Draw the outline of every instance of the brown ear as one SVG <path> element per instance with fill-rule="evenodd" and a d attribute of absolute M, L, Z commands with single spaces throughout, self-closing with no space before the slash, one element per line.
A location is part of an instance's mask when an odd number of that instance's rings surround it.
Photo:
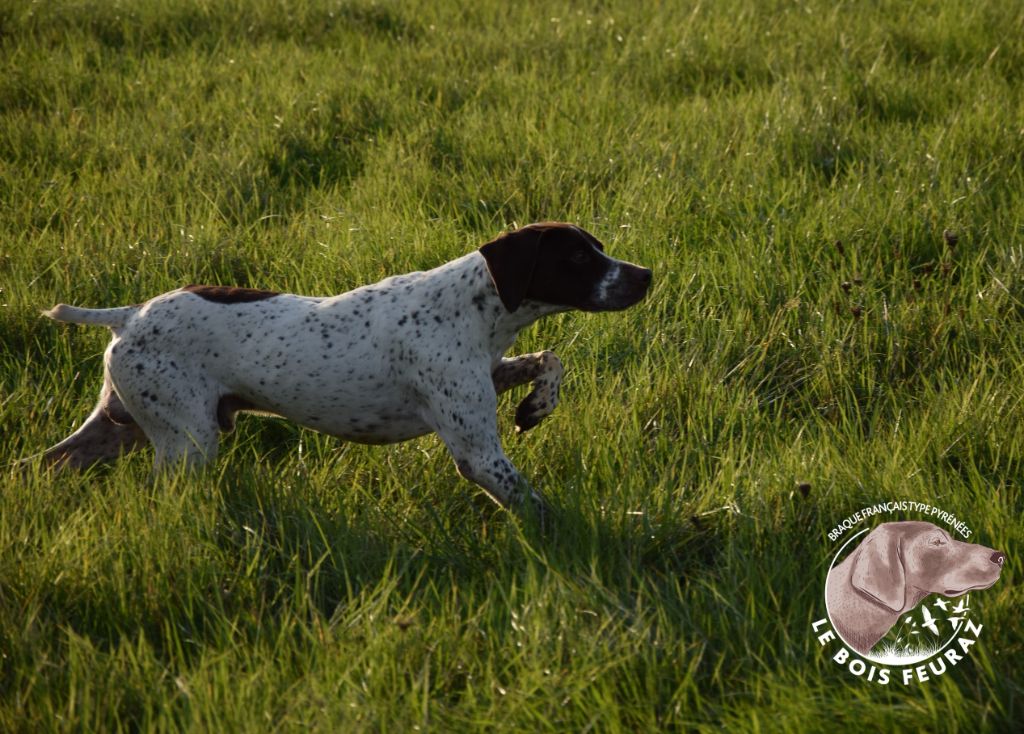
<path fill-rule="evenodd" d="M 895 613 L 901 611 L 905 607 L 906 591 L 905 571 L 900 550 L 901 534 L 889 523 L 884 523 L 873 530 L 857 549 L 851 573 L 851 584 L 859 591 L 871 597 Z"/>
<path fill-rule="evenodd" d="M 538 258 L 540 241 L 545 231 L 527 227 L 503 235 L 479 248 L 485 259 L 488 270 L 502 303 L 509 312 L 515 312 L 525 298 L 533 277 L 534 269 Z"/>

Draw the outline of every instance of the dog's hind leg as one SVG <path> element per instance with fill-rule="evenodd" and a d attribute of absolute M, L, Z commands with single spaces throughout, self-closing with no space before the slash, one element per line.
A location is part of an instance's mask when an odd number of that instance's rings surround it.
<path fill-rule="evenodd" d="M 146 445 L 147 437 L 128 411 L 113 388 L 109 378 L 105 375 L 99 401 L 91 415 L 75 432 L 43 453 L 43 461 L 58 469 L 69 468 L 81 469 L 100 462 L 113 460 L 124 454 Z"/>

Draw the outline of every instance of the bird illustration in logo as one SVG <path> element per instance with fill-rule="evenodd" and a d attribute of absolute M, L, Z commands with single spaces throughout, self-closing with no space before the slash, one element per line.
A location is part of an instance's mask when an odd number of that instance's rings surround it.
<path fill-rule="evenodd" d="M 922 639 L 922 628 L 931 633 L 933 641 L 940 641 L 944 634 L 941 628 L 943 622 L 949 622 L 951 626 L 950 634 L 957 631 L 967 618 L 966 614 L 970 609 L 966 602 L 961 602 L 954 610 L 950 610 L 948 600 L 940 597 L 918 607 L 921 616 L 921 620 L 916 619 L 913 612 L 903 617 L 898 627 L 894 627 L 887 637 L 892 640 L 895 634 L 894 644 L 896 648 L 908 651 L 914 645 L 919 644 Z M 961 616 L 956 616 L 957 607 Z M 937 610 L 934 614 L 929 607 Z"/>
<path fill-rule="evenodd" d="M 939 635 L 939 631 L 936 624 L 936 620 L 930 612 L 927 605 L 922 605 L 921 608 L 923 619 L 922 625 L 935 635 Z"/>

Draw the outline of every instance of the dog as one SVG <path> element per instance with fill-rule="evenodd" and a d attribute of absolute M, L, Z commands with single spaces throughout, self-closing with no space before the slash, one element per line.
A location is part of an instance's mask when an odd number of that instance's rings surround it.
<path fill-rule="evenodd" d="M 989 588 L 997 581 L 1006 558 L 1005 554 L 987 547 L 955 540 L 944 530 L 930 523 L 917 521 L 883 523 L 873 529 L 849 556 L 831 569 L 826 580 L 826 604 L 832 623 L 845 641 L 858 652 L 865 654 L 887 633 L 903 614 L 912 610 L 928 595 L 935 593 L 948 597 L 957 597 L 974 590 Z"/>
<path fill-rule="evenodd" d="M 649 269 L 608 257 L 596 237 L 572 224 L 544 222 L 505 233 L 471 253 L 427 271 L 396 276 L 332 297 L 312 297 L 233 287 L 191 285 L 160 295 L 140 305 L 91 310 L 60 304 L 44 314 L 60 322 L 110 327 L 114 335 L 104 354 L 104 379 L 97 406 L 81 428 L 43 453 L 46 463 L 60 467 L 86 467 L 152 443 L 155 470 L 181 462 L 193 468 L 215 459 L 220 433 L 232 430 L 237 412 L 269 413 L 346 440 L 371 444 L 396 443 L 435 431 L 453 456 L 457 471 L 504 507 L 517 507 L 526 496 L 543 512 L 546 503 L 508 460 L 499 441 L 496 416 L 497 394 L 530 381 L 534 388 L 516 409 L 516 431 L 528 431 L 556 407 L 564 366 L 550 350 L 504 359 L 520 330 L 544 316 L 573 309 L 592 312 L 623 310 L 644 298 L 653 277 Z"/>

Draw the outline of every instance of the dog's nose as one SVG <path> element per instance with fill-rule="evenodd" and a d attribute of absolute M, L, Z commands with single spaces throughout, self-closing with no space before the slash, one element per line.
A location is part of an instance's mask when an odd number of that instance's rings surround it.
<path fill-rule="evenodd" d="M 1005 553 L 996 551 L 990 556 L 990 561 L 1000 566 L 1002 566 L 1005 560 Z"/>

